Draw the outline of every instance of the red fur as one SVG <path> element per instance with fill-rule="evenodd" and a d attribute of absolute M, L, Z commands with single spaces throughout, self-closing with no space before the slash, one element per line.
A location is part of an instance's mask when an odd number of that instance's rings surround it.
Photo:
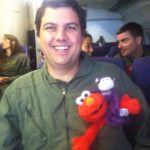
<path fill-rule="evenodd" d="M 80 116 L 86 121 L 92 123 L 91 125 L 82 136 L 73 138 L 72 140 L 72 144 L 73 144 L 72 150 L 90 150 L 90 148 L 96 137 L 101 128 L 104 126 L 105 122 L 105 114 L 107 107 L 104 97 L 104 96 L 99 93 L 92 93 L 90 97 L 91 99 L 91 96 L 94 100 L 94 102 L 93 104 L 89 106 L 86 105 L 86 101 L 89 97 L 85 99 L 84 104 L 82 106 L 78 106 L 78 111 Z M 96 112 L 94 111 L 97 110 Z"/>
<path fill-rule="evenodd" d="M 129 113 L 129 114 L 136 115 L 140 113 L 141 109 L 140 103 L 139 103 L 138 99 L 134 98 L 130 98 L 126 93 L 122 98 L 120 102 L 120 108 L 124 108 L 128 109 Z"/>

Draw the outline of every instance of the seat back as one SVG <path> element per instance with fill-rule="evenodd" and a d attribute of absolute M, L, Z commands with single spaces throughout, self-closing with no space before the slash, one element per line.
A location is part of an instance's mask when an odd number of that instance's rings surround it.
<path fill-rule="evenodd" d="M 112 46 L 106 56 L 109 57 L 113 57 L 118 54 L 120 50 L 117 45 L 113 45 L 115 46 Z"/>
<path fill-rule="evenodd" d="M 132 67 L 131 77 L 136 84 L 140 87 L 148 102 L 150 105 L 150 56 L 146 56 L 148 57 L 143 57 L 135 59 L 132 66 L 133 68 Z"/>
<path fill-rule="evenodd" d="M 109 43 L 105 43 L 100 47 L 97 43 L 93 43 L 92 45 L 93 51 L 94 49 L 92 56 L 96 57 L 95 56 L 97 57 L 98 56 L 107 56 L 108 52 L 110 51 L 111 47 L 116 46 L 117 46 L 117 43 L 115 42 L 107 42 Z"/>
<path fill-rule="evenodd" d="M 98 61 L 111 63 L 116 65 L 121 68 L 121 69 L 125 71 L 125 65 L 123 60 L 119 58 L 111 57 L 92 57 L 93 60 L 97 60 Z"/>

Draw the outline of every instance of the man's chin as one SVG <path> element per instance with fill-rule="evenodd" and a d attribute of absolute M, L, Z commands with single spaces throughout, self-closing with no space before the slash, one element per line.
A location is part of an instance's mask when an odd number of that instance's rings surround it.
<path fill-rule="evenodd" d="M 121 56 L 125 57 L 126 55 L 127 57 L 127 54 L 123 52 L 121 52 Z"/>

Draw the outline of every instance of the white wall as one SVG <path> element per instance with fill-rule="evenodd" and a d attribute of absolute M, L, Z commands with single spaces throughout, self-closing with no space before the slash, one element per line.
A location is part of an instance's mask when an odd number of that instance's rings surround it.
<path fill-rule="evenodd" d="M 99 36 L 103 36 L 106 42 L 116 42 L 116 33 L 117 31 L 124 22 L 121 20 L 99 20 L 97 21 L 88 21 L 87 24 L 87 31 L 91 34 L 93 38 L 93 42 L 96 42 L 99 38 Z"/>
<path fill-rule="evenodd" d="M 29 24 L 28 20 L 28 16 L 27 5 L 25 0 L 0 0 L 0 29 L 0 38 L 2 38 L 3 34 L 7 33 L 14 34 L 19 40 L 21 44 L 26 44 L 27 42 L 27 36 L 28 24 Z"/>
<path fill-rule="evenodd" d="M 116 40 L 116 33 L 117 31 L 124 23 L 122 16 L 120 14 L 112 12 L 102 9 L 93 9 L 89 8 L 88 10 L 87 8 L 87 31 L 91 34 L 93 38 L 93 42 L 96 42 L 101 35 L 103 36 L 106 42 L 115 42 Z"/>
<path fill-rule="evenodd" d="M 28 2 L 28 6 L 29 20 L 29 26 L 30 30 L 36 29 L 35 28 L 35 23 L 34 25 L 36 11 L 38 7 L 39 7 L 42 2 L 42 0 L 31 0 L 29 1 Z"/>
<path fill-rule="evenodd" d="M 136 0 L 136 2 L 134 1 L 130 1 L 130 3 L 129 3 L 119 10 L 122 15 L 123 15 L 125 22 L 135 21 L 136 22 L 142 25 L 144 29 L 145 35 L 145 42 L 146 44 L 150 44 L 150 17 L 149 18 L 150 14 L 150 0 Z"/>

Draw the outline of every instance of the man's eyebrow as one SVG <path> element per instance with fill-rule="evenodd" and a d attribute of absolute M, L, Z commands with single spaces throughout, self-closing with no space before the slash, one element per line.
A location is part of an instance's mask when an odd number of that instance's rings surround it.
<path fill-rule="evenodd" d="M 74 22 L 65 23 L 68 25 L 74 25 L 78 27 L 79 27 L 79 24 L 78 24 Z"/>
<path fill-rule="evenodd" d="M 128 38 L 124 38 L 120 41 L 124 41 L 128 40 Z"/>
<path fill-rule="evenodd" d="M 56 23 L 51 22 L 47 22 L 43 24 L 43 26 L 50 25 L 56 25 Z"/>
<path fill-rule="evenodd" d="M 77 27 L 79 27 L 81 26 L 77 23 L 73 22 L 69 22 L 64 25 L 73 25 Z M 57 23 L 51 22 L 45 22 L 47 23 L 43 24 L 43 26 L 50 25 L 57 25 Z"/>
<path fill-rule="evenodd" d="M 129 38 L 124 38 L 118 41 L 117 39 L 117 43 L 121 41 L 129 40 L 127 39 Z"/>

